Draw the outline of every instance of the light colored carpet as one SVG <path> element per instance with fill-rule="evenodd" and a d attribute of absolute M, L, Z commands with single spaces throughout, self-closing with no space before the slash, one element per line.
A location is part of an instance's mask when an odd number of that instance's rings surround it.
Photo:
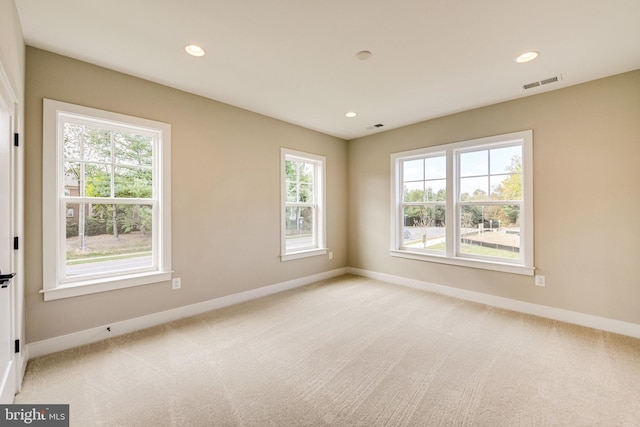
<path fill-rule="evenodd" d="M 71 426 L 432 426 L 640 426 L 640 340 L 516 313 L 353 276 L 345 276 L 98 343 L 30 360 L 23 388 L 15 403 L 70 403 Z"/>

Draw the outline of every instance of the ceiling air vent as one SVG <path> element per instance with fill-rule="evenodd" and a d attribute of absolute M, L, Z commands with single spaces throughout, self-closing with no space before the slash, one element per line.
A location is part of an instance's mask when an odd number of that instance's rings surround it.
<path fill-rule="evenodd" d="M 559 75 L 555 76 L 538 81 L 533 82 L 522 85 L 524 90 L 530 89 L 544 85 L 557 82 L 561 80 L 563 76 Z"/>
<path fill-rule="evenodd" d="M 367 130 L 372 130 L 378 128 L 380 128 L 384 126 L 384 124 L 378 123 L 379 124 L 375 124 L 371 126 L 367 127 Z"/>

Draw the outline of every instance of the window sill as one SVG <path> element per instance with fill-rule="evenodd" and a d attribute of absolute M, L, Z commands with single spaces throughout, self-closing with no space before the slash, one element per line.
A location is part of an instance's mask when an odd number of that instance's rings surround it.
<path fill-rule="evenodd" d="M 322 249 L 315 249 L 302 251 L 283 255 L 281 255 L 281 261 L 286 261 L 316 256 L 327 255 L 327 248 Z"/>
<path fill-rule="evenodd" d="M 171 280 L 172 276 L 171 272 L 149 272 L 104 279 L 105 278 L 76 282 L 69 284 L 59 285 L 55 288 L 43 289 L 39 292 L 44 294 L 44 300 L 48 301 L 85 295 L 137 286 L 162 282 Z"/>
<path fill-rule="evenodd" d="M 522 275 L 533 276 L 535 271 L 535 267 L 531 267 L 514 264 L 463 258 L 452 258 L 444 256 L 414 252 L 403 250 L 395 250 L 393 248 L 390 252 L 391 256 L 396 257 L 423 261 L 481 269 L 518 274 Z"/>

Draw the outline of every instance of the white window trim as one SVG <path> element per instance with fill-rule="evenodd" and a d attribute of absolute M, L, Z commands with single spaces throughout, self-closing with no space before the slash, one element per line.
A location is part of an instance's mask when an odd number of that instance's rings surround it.
<path fill-rule="evenodd" d="M 52 100 L 44 99 L 43 104 L 43 287 L 44 300 L 47 301 L 167 281 L 171 280 L 172 273 L 171 266 L 171 124 L 164 123 L 72 104 Z M 61 136 L 58 129 L 58 116 L 65 113 L 113 122 L 126 126 L 131 125 L 160 133 L 161 141 L 156 160 L 160 166 L 161 176 L 154 181 L 161 209 L 157 210 L 157 216 L 154 220 L 157 225 L 158 235 L 154 242 L 154 250 L 158 252 L 157 265 L 152 271 L 119 274 L 65 283 L 62 279 L 62 269 L 64 246 L 62 225 L 66 215 L 66 210 L 61 198 L 62 187 L 60 183 L 63 162 L 62 151 L 58 143 Z"/>
<path fill-rule="evenodd" d="M 391 220 L 390 251 L 391 256 L 396 257 L 474 268 L 532 276 L 535 271 L 534 263 L 533 242 L 534 231 L 533 212 L 533 136 L 532 130 L 511 133 L 435 146 L 391 154 L 391 207 L 390 216 Z M 480 259 L 456 252 L 459 240 L 458 235 L 457 183 L 456 176 L 458 167 L 456 163 L 457 153 L 468 149 L 499 144 L 507 145 L 516 141 L 521 142 L 523 149 L 523 199 L 521 213 L 522 232 L 521 237 L 521 247 L 522 259 L 514 262 L 488 259 L 484 258 Z M 402 178 L 400 174 L 400 162 L 412 157 L 418 158 L 437 153 L 445 153 L 447 160 L 447 196 L 445 212 L 448 224 L 453 224 L 446 227 L 446 250 L 444 254 L 403 249 L 401 218 L 404 216 L 401 211 L 402 193 Z"/>
<path fill-rule="evenodd" d="M 326 238 L 326 214 L 325 203 L 326 199 L 325 180 L 326 157 L 285 148 L 281 148 L 281 253 L 280 255 L 281 261 L 286 261 L 316 256 L 327 255 Z M 287 196 L 286 179 L 286 163 L 287 158 L 293 158 L 314 163 L 316 174 L 314 178 L 315 190 L 315 194 L 317 194 L 316 206 L 317 212 L 317 224 L 314 223 L 317 242 L 315 248 L 302 248 L 301 250 L 287 253 L 286 248 L 286 200 Z"/>

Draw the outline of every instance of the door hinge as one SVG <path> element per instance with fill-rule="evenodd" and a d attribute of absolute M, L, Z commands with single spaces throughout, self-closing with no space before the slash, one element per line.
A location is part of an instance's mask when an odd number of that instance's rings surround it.
<path fill-rule="evenodd" d="M 16 339 L 14 345 L 15 353 L 20 353 L 20 340 L 18 339 Z"/>
<path fill-rule="evenodd" d="M 19 135 L 18 133 L 14 133 L 14 146 L 19 146 Z"/>
<path fill-rule="evenodd" d="M 18 250 L 19 248 L 19 237 L 15 236 L 13 240 L 13 248 L 14 250 Z"/>

